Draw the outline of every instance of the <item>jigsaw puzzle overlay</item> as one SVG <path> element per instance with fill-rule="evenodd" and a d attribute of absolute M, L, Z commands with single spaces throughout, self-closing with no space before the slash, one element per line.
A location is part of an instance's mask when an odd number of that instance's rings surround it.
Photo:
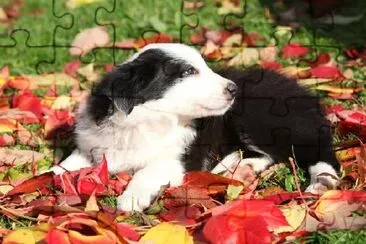
<path fill-rule="evenodd" d="M 366 151 L 363 143 L 366 137 L 366 122 L 364 81 L 366 76 L 366 2 L 362 0 L 354 1 L 266 0 L 158 1 L 92 0 L 38 1 L 6 0 L 0 3 L 0 221 L 0 240 L 4 243 L 26 243 L 30 240 L 63 243 L 103 241 L 110 243 L 153 240 L 157 243 L 226 243 L 231 240 L 236 243 L 261 243 L 282 242 L 296 238 L 313 242 L 340 240 L 340 235 L 347 235 L 346 243 L 362 243 L 366 240 L 365 225 Z M 148 43 L 183 43 L 197 48 L 211 68 L 238 67 L 244 69 L 254 66 L 275 70 L 287 76 L 296 78 L 299 84 L 309 88 L 314 96 L 320 97 L 334 133 L 334 149 L 341 165 L 342 181 L 339 187 L 320 196 L 303 192 L 309 182 L 306 170 L 298 167 L 295 154 L 286 162 L 278 162 L 257 176 L 249 166 L 240 165 L 219 175 L 206 172 L 187 172 L 183 185 L 178 187 L 163 186 L 150 207 L 143 212 L 126 213 L 116 209 L 116 197 L 122 193 L 133 176 L 126 172 L 108 176 L 108 162 L 104 159 L 97 166 L 55 176 L 51 173 L 39 173 L 64 160 L 75 147 L 72 134 L 75 122 L 75 114 L 102 75 L 122 63 Z M 291 113 L 291 99 L 305 99 L 296 97 L 280 102 L 264 94 L 259 100 L 264 104 L 263 111 L 267 111 L 274 118 L 281 118 Z M 269 130 L 263 144 L 272 145 L 295 135 L 288 128 L 280 127 Z M 211 151 L 213 162 L 220 162 L 219 152 Z M 192 146 L 211 149 L 212 145 L 205 143 Z M 258 99 L 244 98 L 246 104 L 257 103 Z M 222 143 L 222 151 L 237 146 Z M 240 157 L 247 157 L 246 152 L 239 150 Z"/>

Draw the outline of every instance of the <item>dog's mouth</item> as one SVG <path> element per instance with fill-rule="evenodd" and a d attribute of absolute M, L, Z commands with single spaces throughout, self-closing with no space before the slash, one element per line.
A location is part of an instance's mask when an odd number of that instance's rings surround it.
<path fill-rule="evenodd" d="M 200 104 L 198 105 L 201 109 L 209 111 L 221 111 L 227 109 L 232 106 L 232 105 L 234 101 L 234 99 L 227 99 L 226 102 L 228 102 L 224 105 L 216 107 L 212 107 L 205 105 Z"/>

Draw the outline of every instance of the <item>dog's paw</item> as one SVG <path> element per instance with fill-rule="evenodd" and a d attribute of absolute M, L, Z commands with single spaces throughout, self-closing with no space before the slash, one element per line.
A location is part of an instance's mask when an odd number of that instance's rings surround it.
<path fill-rule="evenodd" d="M 141 212 L 150 205 L 153 196 L 154 195 L 149 192 L 140 188 L 140 189 L 136 191 L 132 189 L 128 189 L 121 195 L 117 198 L 117 208 L 123 211 L 129 212 L 132 211 L 136 211 Z"/>
<path fill-rule="evenodd" d="M 336 188 L 339 183 L 339 181 L 338 177 L 335 176 L 330 174 L 324 173 L 317 176 L 315 182 L 313 182 L 307 187 L 305 191 L 310 193 L 315 194 L 323 195 L 326 191 L 331 190 Z"/>

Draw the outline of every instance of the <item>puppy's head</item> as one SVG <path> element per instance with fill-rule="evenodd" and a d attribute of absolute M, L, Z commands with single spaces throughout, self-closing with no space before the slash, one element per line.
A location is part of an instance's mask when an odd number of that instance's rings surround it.
<path fill-rule="evenodd" d="M 224 114 L 232 105 L 237 87 L 233 82 L 213 72 L 206 64 L 197 50 L 188 46 L 181 44 L 151 44 L 146 46 L 124 63 L 120 65 L 113 71 L 105 75 L 103 79 L 95 88 L 90 96 L 89 111 L 96 121 L 101 120 L 117 111 L 127 116 L 135 110 L 142 107 L 151 111 L 168 113 L 189 118 L 195 118 L 218 115 Z"/>

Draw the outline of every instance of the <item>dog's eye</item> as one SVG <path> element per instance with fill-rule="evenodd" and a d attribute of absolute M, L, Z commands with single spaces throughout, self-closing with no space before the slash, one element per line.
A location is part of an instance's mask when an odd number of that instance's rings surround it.
<path fill-rule="evenodd" d="M 181 73 L 181 77 L 186 77 L 191 75 L 198 74 L 198 72 L 195 68 L 191 67 L 185 70 Z"/>

